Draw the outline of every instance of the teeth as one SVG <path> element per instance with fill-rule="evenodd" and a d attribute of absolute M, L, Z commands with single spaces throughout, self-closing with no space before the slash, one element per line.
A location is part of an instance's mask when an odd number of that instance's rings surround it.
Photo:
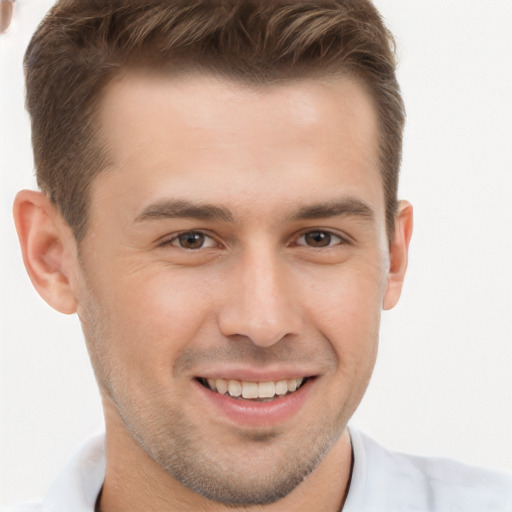
<path fill-rule="evenodd" d="M 299 378 L 275 381 L 256 382 L 220 379 L 209 379 L 207 381 L 209 388 L 221 394 L 228 394 L 233 397 L 241 397 L 245 399 L 269 399 L 278 396 L 282 396 L 295 391 L 301 386 L 304 380 L 303 378 Z"/>
<path fill-rule="evenodd" d="M 260 398 L 271 398 L 276 394 L 275 391 L 275 384 L 272 382 L 260 382 L 258 385 L 258 394 Z"/>
<path fill-rule="evenodd" d="M 228 384 L 228 392 L 230 396 L 234 397 L 238 397 L 241 395 L 242 389 L 241 382 L 234 380 L 230 380 Z M 220 380 L 222 379 L 217 379 Z"/>
<path fill-rule="evenodd" d="M 242 397 L 247 399 L 251 399 L 258 398 L 259 396 L 259 388 L 258 383 L 254 382 L 242 382 Z"/>
<path fill-rule="evenodd" d="M 281 380 L 275 383 L 275 393 L 278 395 L 285 395 L 288 391 L 288 385 L 286 380 Z"/>
<path fill-rule="evenodd" d="M 222 379 L 217 379 L 216 382 L 216 390 L 221 394 L 225 394 L 228 390 L 228 383 L 226 380 Z"/>
<path fill-rule="evenodd" d="M 291 393 L 292 392 L 296 390 L 298 386 L 297 379 L 288 379 L 287 382 L 288 389 Z"/>

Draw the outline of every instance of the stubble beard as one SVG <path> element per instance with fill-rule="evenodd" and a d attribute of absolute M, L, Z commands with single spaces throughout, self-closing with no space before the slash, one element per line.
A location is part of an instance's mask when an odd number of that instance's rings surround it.
<path fill-rule="evenodd" d="M 215 440 L 215 436 L 208 437 L 207 429 L 200 430 L 178 407 L 161 404 L 151 411 L 145 408 L 141 410 L 140 404 L 131 402 L 130 397 L 120 395 L 110 380 L 100 370 L 102 392 L 114 405 L 127 431 L 148 457 L 176 481 L 205 498 L 228 506 L 243 507 L 271 504 L 285 497 L 300 485 L 315 469 L 341 435 L 348 419 L 342 411 L 328 424 L 324 418 L 292 435 L 285 430 L 251 431 L 233 434 L 233 445 L 241 446 L 243 450 L 238 453 Z M 259 453 L 257 462 L 252 458 Z"/>
<path fill-rule="evenodd" d="M 96 307 L 89 303 L 87 314 L 88 322 L 82 324 L 97 382 L 103 396 L 113 403 L 127 431 L 144 452 L 174 479 L 194 492 L 210 500 L 234 507 L 271 504 L 285 497 L 300 485 L 315 469 L 341 435 L 348 420 L 344 407 L 328 422 L 323 418 L 295 433 L 293 438 L 289 432 L 277 430 L 264 432 L 252 431 L 238 434 L 237 442 L 244 447 L 244 453 L 257 453 L 262 446 L 266 459 L 258 461 L 257 470 L 251 457 L 245 460 L 227 455 L 224 447 L 217 444 L 203 432 L 198 432 L 197 426 L 185 416 L 180 408 L 157 402 L 150 408 L 134 400 L 116 377 L 116 371 L 111 364 L 114 359 L 109 352 L 109 331 Z M 145 396 L 151 396 L 154 390 L 146 389 Z M 278 455 L 269 455 L 272 450 Z M 248 449 L 249 444 L 254 450 Z"/>
<path fill-rule="evenodd" d="M 174 421 L 159 434 L 144 432 L 123 420 L 134 440 L 140 445 L 144 452 L 173 478 L 196 493 L 210 500 L 230 506 L 246 506 L 263 505 L 273 503 L 288 495 L 303 482 L 305 478 L 313 472 L 343 431 L 344 425 L 323 425 L 319 428 L 304 429 L 300 434 L 300 440 L 287 447 L 286 433 L 244 433 L 237 441 L 245 446 L 244 453 L 257 453 L 262 446 L 267 455 L 273 448 L 278 454 L 255 465 L 253 460 L 226 456 L 221 445 L 213 446 L 213 439 L 200 439 L 194 426 L 178 411 L 174 411 Z M 250 450 L 246 446 L 252 446 L 255 450 Z"/>

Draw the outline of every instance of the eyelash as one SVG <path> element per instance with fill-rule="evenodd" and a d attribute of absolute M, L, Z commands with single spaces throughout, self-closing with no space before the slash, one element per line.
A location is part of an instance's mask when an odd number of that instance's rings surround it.
<path fill-rule="evenodd" d="M 162 241 L 161 246 L 171 246 L 185 250 L 189 250 L 192 251 L 200 249 L 210 248 L 214 246 L 219 244 L 215 242 L 214 238 L 206 233 L 199 231 L 192 230 L 190 231 L 185 231 L 177 233 L 166 239 Z M 204 244 L 197 248 L 190 248 L 182 247 L 178 245 L 174 245 L 174 242 L 179 241 L 181 237 L 199 235 L 206 240 L 211 240 L 212 244 L 208 247 L 204 247 Z"/>
<path fill-rule="evenodd" d="M 295 245 L 314 248 L 319 249 L 326 249 L 331 248 L 335 246 L 341 245 L 345 245 L 349 243 L 345 238 L 338 234 L 328 230 L 322 229 L 308 229 L 310 230 L 301 233 L 297 239 L 297 241 L 309 235 L 318 234 L 326 235 L 329 240 L 329 244 L 325 246 L 319 246 L 315 247 L 310 245 L 304 244 L 300 244 L 295 241 Z M 337 239 L 337 243 L 331 243 L 333 239 Z"/>
<path fill-rule="evenodd" d="M 309 229 L 301 233 L 294 240 L 292 245 L 302 247 L 308 247 L 316 249 L 328 249 L 336 246 L 345 245 L 350 243 L 347 239 L 340 235 L 331 231 L 324 229 Z M 171 246 L 185 250 L 192 251 L 211 248 L 218 244 L 213 237 L 202 231 L 191 230 L 177 233 L 166 239 L 161 244 L 161 246 Z M 181 237 L 190 236 L 196 236 L 198 235 L 203 237 L 203 241 L 210 240 L 208 247 L 205 247 L 204 243 L 196 248 L 184 247 L 174 243 L 180 240 Z M 328 240 L 328 245 L 313 246 L 305 243 L 298 243 L 298 241 L 309 235 L 325 235 Z M 330 243 L 334 240 L 335 238 L 335 243 Z"/>

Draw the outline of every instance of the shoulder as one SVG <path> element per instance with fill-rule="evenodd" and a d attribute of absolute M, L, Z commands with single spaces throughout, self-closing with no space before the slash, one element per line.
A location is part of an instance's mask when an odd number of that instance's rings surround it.
<path fill-rule="evenodd" d="M 360 481 L 364 480 L 364 494 L 371 497 L 368 504 L 364 510 L 394 511 L 465 512 L 510 512 L 512 508 L 512 475 L 476 467 L 448 459 L 414 456 L 393 452 L 384 448 L 367 436 L 352 429 L 351 433 L 353 441 L 355 461 L 354 474 Z"/>

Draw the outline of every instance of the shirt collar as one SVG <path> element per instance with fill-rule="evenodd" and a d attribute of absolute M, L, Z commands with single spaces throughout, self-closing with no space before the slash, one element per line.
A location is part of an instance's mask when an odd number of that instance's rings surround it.
<path fill-rule="evenodd" d="M 70 460 L 50 488 L 43 503 L 43 510 L 51 510 L 57 512 L 94 512 L 95 503 L 104 481 L 105 475 L 105 438 L 104 434 L 90 439 L 81 445 L 75 452 Z"/>

